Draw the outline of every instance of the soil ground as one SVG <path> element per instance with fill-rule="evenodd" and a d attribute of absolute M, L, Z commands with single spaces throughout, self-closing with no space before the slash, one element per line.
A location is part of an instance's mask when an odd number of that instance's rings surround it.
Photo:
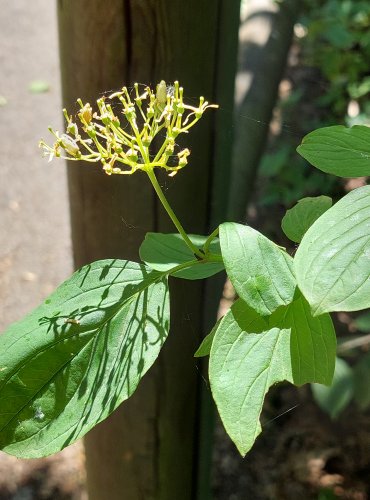
<path fill-rule="evenodd" d="M 214 452 L 213 487 L 213 498 L 219 500 L 332 500 L 336 499 L 351 500 L 367 500 L 370 496 L 370 411 L 366 414 L 361 413 L 352 405 L 334 422 L 314 404 L 307 387 L 297 389 L 287 385 L 272 389 L 269 394 L 262 417 L 263 430 L 251 452 L 242 460 L 226 436 L 222 426 L 218 424 L 216 430 L 216 444 Z"/>

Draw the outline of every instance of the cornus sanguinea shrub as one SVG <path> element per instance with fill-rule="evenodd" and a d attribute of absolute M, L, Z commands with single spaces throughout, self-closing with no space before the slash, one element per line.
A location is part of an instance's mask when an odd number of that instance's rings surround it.
<path fill-rule="evenodd" d="M 287 236 L 299 245 L 294 258 L 268 238 L 248 225 L 224 222 L 208 236 L 187 234 L 167 200 L 156 177 L 155 169 L 163 169 L 172 177 L 186 166 L 191 151 L 178 147 L 179 136 L 190 131 L 210 106 L 201 96 L 198 106 L 187 105 L 177 81 L 171 89 L 162 81 L 154 91 L 147 86 L 141 93 L 138 85 L 98 99 L 96 109 L 80 100 L 76 123 L 65 110 L 66 133 L 60 134 L 50 129 L 56 140 L 51 147 L 41 140 L 41 145 L 49 159 L 56 157 L 98 163 L 109 176 L 130 175 L 140 171 L 146 174 L 178 232 L 174 234 L 148 233 L 140 248 L 141 263 L 112 259 L 94 262 L 79 269 L 37 308 L 22 320 L 10 326 L 0 338 L 0 446 L 5 452 L 20 457 L 41 457 L 58 451 L 81 437 L 133 394 L 141 379 L 155 361 L 169 333 L 170 316 L 168 276 L 180 279 L 205 279 L 225 269 L 239 297 L 203 341 L 194 356 L 209 356 L 209 377 L 212 393 L 225 428 L 242 455 L 247 454 L 261 430 L 260 415 L 265 395 L 273 384 L 284 381 L 298 385 L 309 383 L 331 384 L 336 360 L 336 337 L 329 312 L 361 310 L 370 306 L 370 186 L 355 189 L 333 205 L 327 196 L 301 199 L 284 217 L 282 227 Z M 299 153 L 324 172 L 345 177 L 370 175 L 370 129 L 359 125 L 350 129 L 339 126 L 320 129 L 309 134 L 298 148 Z M 112 108 L 112 100 L 121 102 Z"/>

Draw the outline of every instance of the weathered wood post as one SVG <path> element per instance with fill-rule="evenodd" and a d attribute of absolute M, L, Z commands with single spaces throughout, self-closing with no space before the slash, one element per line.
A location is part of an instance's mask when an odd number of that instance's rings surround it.
<path fill-rule="evenodd" d="M 214 0 L 132 0 L 103 2 L 98 0 L 58 0 L 63 96 L 64 104 L 72 112 L 77 96 L 92 104 L 100 93 L 138 82 L 154 84 L 162 79 L 169 81 L 179 80 L 188 96 L 205 95 L 207 99 L 232 108 L 234 78 L 240 1 Z M 157 364 L 146 376 L 132 398 L 126 402 L 108 419 L 92 431 L 85 439 L 89 496 L 90 500 L 101 499 L 188 500 L 195 499 L 197 462 L 198 418 L 197 397 L 200 378 L 192 355 L 203 333 L 204 285 L 177 280 L 171 283 L 172 304 L 170 336 Z M 68 167 L 74 259 L 76 267 L 100 258 L 123 258 L 138 260 L 138 248 L 147 231 L 175 232 L 168 218 L 158 204 L 147 179 L 141 174 L 124 178 L 104 176 L 97 166 L 72 165 Z M 187 171 L 172 179 L 160 177 L 160 181 L 187 231 L 203 234 L 208 230 L 215 169 L 218 183 L 228 184 L 228 163 L 231 144 L 224 143 L 222 163 L 219 148 L 214 147 L 231 127 L 231 114 L 222 121 L 209 111 L 189 139 L 192 156 Z M 219 213 L 226 209 L 224 201 Z"/>

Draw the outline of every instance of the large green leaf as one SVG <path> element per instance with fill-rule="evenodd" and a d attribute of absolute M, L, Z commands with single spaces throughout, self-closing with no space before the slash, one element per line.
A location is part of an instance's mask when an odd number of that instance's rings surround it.
<path fill-rule="evenodd" d="M 154 362 L 167 336 L 169 324 L 169 303 L 166 277 L 141 265 L 132 262 L 116 260 L 103 260 L 84 267 L 77 271 L 52 294 L 46 301 L 23 320 L 11 326 L 0 338 L 0 448 L 8 453 L 21 457 L 40 457 L 56 452 L 82 436 L 90 429 L 109 415 L 117 406 L 134 392 L 141 378 Z"/>
<path fill-rule="evenodd" d="M 196 258 L 179 234 L 174 234 L 152 233 L 147 233 L 139 251 L 141 259 L 149 266 L 153 269 L 160 271 L 166 271 L 186 262 L 191 261 Z M 192 280 L 207 278 L 225 269 L 222 262 L 211 262 L 207 263 L 201 262 L 197 262 L 191 267 L 181 270 L 174 274 L 174 277 Z M 201 250 L 207 238 L 206 236 L 194 235 L 188 235 L 192 242 Z M 209 250 L 213 253 L 220 254 L 220 249 L 219 240 L 216 239 L 211 242 Z"/>
<path fill-rule="evenodd" d="M 298 202 L 295 206 L 288 210 L 282 220 L 282 228 L 286 236 L 293 241 L 299 243 L 307 230 L 322 214 L 332 206 L 332 201 L 330 197 L 326 196 L 319 196 L 317 197 L 307 197 L 300 200 Z"/>
<path fill-rule="evenodd" d="M 301 144 L 297 149 L 298 153 L 320 170 L 342 177 L 357 177 L 370 175 L 370 129 L 366 126 L 356 125 L 351 128 L 347 128 L 343 126 L 332 126 L 318 129 L 305 136 Z"/>
<path fill-rule="evenodd" d="M 222 420 L 226 430 L 243 456 L 249 451 L 261 430 L 259 419 L 266 393 L 273 384 L 286 380 L 299 385 L 311 381 L 330 384 L 334 372 L 336 339 L 329 314 L 313 319 L 308 305 L 300 293 L 290 306 L 283 306 L 269 317 L 262 317 L 253 309 L 240 299 L 235 303 L 223 318 L 215 333 L 210 353 L 209 374 L 212 392 Z"/>
<path fill-rule="evenodd" d="M 235 223 L 222 223 L 220 227 L 220 239 L 222 255 L 227 273 L 239 296 L 261 315 L 269 315 L 280 306 L 288 304 L 292 301 L 296 287 L 296 283 L 292 270 L 292 260 L 290 256 L 262 234 L 250 227 Z"/>
<path fill-rule="evenodd" d="M 299 287 L 312 307 L 315 316 L 330 311 L 351 311 L 364 309 L 370 306 L 370 186 L 364 186 L 349 193 L 325 213 L 312 225 L 303 238 L 294 260 L 295 272 Z"/>

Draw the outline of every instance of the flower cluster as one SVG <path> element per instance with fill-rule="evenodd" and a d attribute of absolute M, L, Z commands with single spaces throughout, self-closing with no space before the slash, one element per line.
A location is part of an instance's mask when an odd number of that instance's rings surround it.
<path fill-rule="evenodd" d="M 158 167 L 163 168 L 172 175 L 185 166 L 190 152 L 187 148 L 178 150 L 176 140 L 180 134 L 185 133 L 200 119 L 207 108 L 218 106 L 209 104 L 200 96 L 198 107 L 191 106 L 183 102 L 183 89 L 176 81 L 173 86 L 166 86 L 162 80 L 154 91 L 147 86 L 141 94 L 137 82 L 130 94 L 127 87 L 108 96 L 101 97 L 96 101 L 98 109 L 95 113 L 89 103 L 83 104 L 80 98 L 77 102 L 80 107 L 76 121 L 63 109 L 64 116 L 67 122 L 66 133 L 60 134 L 49 127 L 56 140 L 52 147 L 41 140 L 40 145 L 50 162 L 53 157 L 59 157 L 71 160 L 82 160 L 90 162 L 101 162 L 104 170 L 108 174 L 131 174 L 138 170 L 148 171 Z M 112 109 L 117 98 L 121 103 L 119 116 Z M 157 137 L 155 145 L 152 141 Z"/>

